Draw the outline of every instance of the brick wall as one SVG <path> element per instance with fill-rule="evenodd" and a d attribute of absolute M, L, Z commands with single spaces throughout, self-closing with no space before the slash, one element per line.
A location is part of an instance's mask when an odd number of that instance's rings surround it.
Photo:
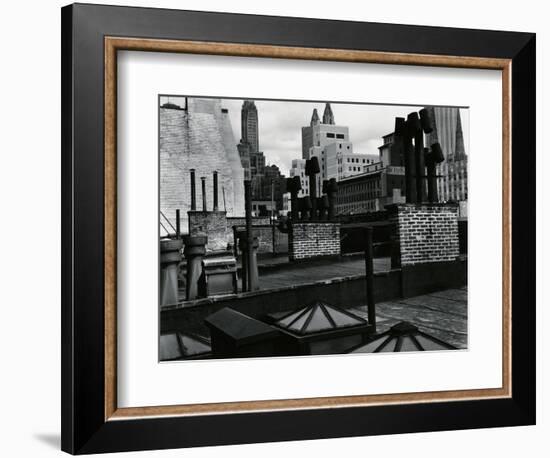
<path fill-rule="evenodd" d="M 208 236 L 208 241 L 206 247 L 207 251 L 227 250 L 228 240 L 231 233 L 227 234 L 226 212 L 221 211 L 215 212 L 211 211 L 207 212 L 197 211 L 190 211 L 188 214 L 188 227 L 190 235 L 204 235 Z"/>
<path fill-rule="evenodd" d="M 393 266 L 399 264 L 403 266 L 436 262 L 452 261 L 458 258 L 459 252 L 458 217 L 458 204 L 398 204 L 388 207 L 392 212 L 391 220 L 395 223 L 394 239 L 398 247 L 394 252 Z"/>
<path fill-rule="evenodd" d="M 291 261 L 307 259 L 341 254 L 340 243 L 340 224 L 331 222 L 297 222 L 291 224 L 291 229 L 289 235 L 289 257 Z"/>
<path fill-rule="evenodd" d="M 282 232 L 277 228 L 273 231 L 272 226 L 260 226 L 254 229 L 254 234 L 259 237 L 259 244 L 260 242 L 259 250 L 260 252 L 271 253 L 273 252 L 273 234 L 275 238 L 275 253 L 284 253 L 288 252 L 288 234 Z"/>
<path fill-rule="evenodd" d="M 288 234 L 281 232 L 276 226 L 274 231 L 272 225 L 257 225 L 253 224 L 253 236 L 258 238 L 259 244 L 258 253 L 273 253 L 273 234 L 275 237 L 275 253 L 288 253 Z M 245 231 L 245 225 L 244 225 L 233 226 L 238 228 L 239 231 Z M 232 239 L 231 243 L 233 244 L 234 240 Z M 230 231 L 234 231 L 232 227 Z M 240 255 L 240 250 L 237 251 Z"/>
<path fill-rule="evenodd" d="M 226 213 L 222 211 L 215 212 L 209 211 L 205 213 L 201 211 L 190 211 L 188 214 L 188 230 L 190 235 L 204 235 L 208 236 L 208 243 L 206 247 L 208 251 L 225 250 L 229 247 L 233 247 L 234 241 L 233 226 L 237 227 L 241 229 L 245 229 L 245 218 L 232 217 L 230 218 L 226 217 Z M 258 253 L 269 253 L 273 252 L 273 230 L 271 225 L 262 223 L 269 222 L 269 218 L 253 218 L 253 235 L 259 239 Z M 275 227 L 275 247 L 277 253 L 283 253 L 288 251 L 288 236 Z"/>
<path fill-rule="evenodd" d="M 254 236 L 259 238 L 260 245 L 257 252 L 272 252 L 272 236 L 270 231 L 268 235 L 267 230 L 258 230 L 258 226 L 269 226 L 270 221 L 269 217 L 252 217 L 252 224 L 255 228 L 253 232 Z M 243 230 L 246 226 L 246 217 L 227 217 L 227 230 L 228 242 L 234 247 L 235 240 L 234 239 L 234 233 L 233 228 L 236 227 Z M 240 253 L 240 251 L 237 246 L 237 252 Z"/>
<path fill-rule="evenodd" d="M 232 230 L 232 226 L 240 226 L 244 227 L 246 224 L 246 219 L 243 215 L 243 217 L 227 217 L 227 225 L 229 230 Z M 270 225 L 270 217 L 252 217 L 252 226 L 263 225 Z"/>

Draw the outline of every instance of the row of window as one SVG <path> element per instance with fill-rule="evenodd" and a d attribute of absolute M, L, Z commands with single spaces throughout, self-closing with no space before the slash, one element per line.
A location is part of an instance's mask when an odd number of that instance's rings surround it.
<path fill-rule="evenodd" d="M 338 149 L 342 149 L 343 144 L 342 146 L 341 142 L 338 147 L 340 148 Z M 347 150 L 350 150 L 350 145 L 347 145 Z"/>
<path fill-rule="evenodd" d="M 346 159 L 346 163 L 357 163 L 367 164 L 372 164 L 376 161 L 372 160 L 363 158 L 353 158 L 347 157 Z M 343 161 L 343 159 L 339 157 L 338 162 L 340 165 Z"/>
<path fill-rule="evenodd" d="M 364 192 L 355 194 L 346 195 L 344 196 L 337 194 L 337 204 L 344 204 L 354 202 L 361 202 L 371 200 L 379 197 L 379 192 L 376 190 L 372 190 Z"/>
<path fill-rule="evenodd" d="M 326 135 L 327 138 L 334 138 L 343 139 L 345 138 L 344 134 L 339 134 L 331 133 L 327 132 Z"/>
<path fill-rule="evenodd" d="M 377 211 L 377 205 L 376 200 L 371 200 L 373 201 L 363 202 L 359 204 L 352 204 L 338 205 L 338 213 L 340 214 L 359 213 L 367 211 Z"/>
<path fill-rule="evenodd" d="M 358 184 L 345 185 L 341 187 L 341 191 L 343 194 L 357 192 L 361 192 L 369 190 L 374 190 L 374 189 L 378 190 L 380 186 L 380 180 L 372 180 Z"/>

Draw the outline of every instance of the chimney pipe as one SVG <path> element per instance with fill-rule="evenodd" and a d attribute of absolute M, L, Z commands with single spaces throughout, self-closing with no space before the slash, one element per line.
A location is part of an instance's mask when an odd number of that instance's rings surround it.
<path fill-rule="evenodd" d="M 286 179 L 287 184 L 286 186 L 288 191 L 291 193 L 291 216 L 292 220 L 296 221 L 299 217 L 298 198 L 298 194 L 301 189 L 301 181 L 299 176 L 293 176 L 295 177 L 290 177 Z"/>
<path fill-rule="evenodd" d="M 414 117 L 410 114 L 405 124 L 403 131 L 403 136 L 400 138 L 403 144 L 405 175 L 405 185 L 406 203 L 417 203 L 416 184 L 415 161 L 415 152 L 412 140 L 413 136 L 410 132 L 414 132 Z"/>
<path fill-rule="evenodd" d="M 329 204 L 328 213 L 328 220 L 334 220 L 336 216 L 336 197 L 338 190 L 338 186 L 336 178 L 332 178 L 328 181 L 326 190 L 328 197 Z"/>
<path fill-rule="evenodd" d="M 218 172 L 214 170 L 213 175 L 213 211 L 218 211 Z"/>
<path fill-rule="evenodd" d="M 201 177 L 202 197 L 202 211 L 205 212 L 207 211 L 206 198 L 206 177 Z"/>
<path fill-rule="evenodd" d="M 251 180 L 244 180 L 245 202 L 245 214 L 246 236 L 246 253 L 243 253 L 243 257 L 246 256 L 247 274 L 247 283 L 248 291 L 253 291 L 258 289 L 258 271 L 256 253 L 256 249 L 258 248 L 257 239 L 253 237 L 252 224 L 252 203 Z"/>
<path fill-rule="evenodd" d="M 190 169 L 191 187 L 191 211 L 195 211 L 196 209 L 196 197 L 195 176 L 195 169 Z"/>
<path fill-rule="evenodd" d="M 320 171 L 318 157 L 314 156 L 307 160 L 306 161 L 305 173 L 309 178 L 309 193 L 311 200 L 311 220 L 317 220 L 317 175 Z"/>

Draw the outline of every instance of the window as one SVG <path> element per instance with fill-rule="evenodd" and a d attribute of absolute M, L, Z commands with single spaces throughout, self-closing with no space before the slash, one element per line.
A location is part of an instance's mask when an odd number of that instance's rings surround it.
<path fill-rule="evenodd" d="M 344 139 L 344 134 L 336 134 L 336 138 L 340 139 Z"/>
<path fill-rule="evenodd" d="M 326 136 L 328 138 L 335 138 L 335 134 L 333 133 L 328 133 L 327 131 Z"/>

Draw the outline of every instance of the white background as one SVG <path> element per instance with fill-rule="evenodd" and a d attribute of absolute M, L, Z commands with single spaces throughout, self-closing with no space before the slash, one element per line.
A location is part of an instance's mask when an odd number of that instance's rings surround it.
<path fill-rule="evenodd" d="M 118 58 L 118 223 L 118 278 L 118 403 L 122 407 L 355 395 L 502 387 L 501 269 L 485 276 L 487 259 L 498 265 L 501 258 L 501 222 L 502 88 L 500 72 L 492 70 L 461 69 L 286 60 L 239 58 L 224 56 L 195 56 L 167 53 L 123 52 Z M 159 93 L 183 93 L 254 98 L 323 99 L 353 102 L 461 105 L 470 107 L 469 206 L 469 330 L 467 351 L 321 356 L 302 358 L 275 358 L 184 362 L 158 364 L 158 309 L 153 306 L 159 297 L 157 272 L 158 260 L 158 97 Z M 293 374 L 293 383 L 283 383 L 280 374 Z M 219 383 L 228 373 L 235 374 L 225 383 Z"/>
<path fill-rule="evenodd" d="M 56 1 L 28 1 L 4 5 L 0 19 L 3 57 L 1 79 L 1 146 L 0 187 L 3 219 L 0 228 L 0 250 L 2 265 L 0 338 L 3 376 L 0 383 L 1 429 L 0 454 L 7 456 L 43 457 L 59 455 L 60 313 L 60 7 L 63 3 Z M 543 268 L 543 259 L 548 259 L 550 252 L 541 235 L 550 227 L 548 211 L 542 212 L 548 201 L 550 186 L 542 182 L 542 173 L 548 160 L 542 155 L 543 111 L 550 108 L 548 94 L 541 86 L 550 37 L 547 27 L 548 12 L 542 10 L 544 2 L 525 0 L 521 2 L 483 2 L 466 0 L 450 4 L 439 1 L 417 1 L 395 0 L 391 3 L 342 0 L 335 2 L 301 2 L 281 0 L 267 4 L 255 1 L 135 1 L 131 4 L 138 5 L 250 13 L 479 28 L 504 29 L 537 32 L 538 84 L 537 126 L 538 130 L 538 295 L 538 426 L 530 427 L 404 435 L 168 451 L 133 453 L 125 456 L 251 457 L 262 456 L 321 456 L 374 454 L 460 457 L 492 454 L 499 457 L 547 456 L 550 430 L 548 391 L 548 341 L 542 334 L 547 315 L 541 307 L 550 295 L 542 289 L 548 270 Z M 124 4 L 115 0 L 110 0 L 110 4 Z"/>

